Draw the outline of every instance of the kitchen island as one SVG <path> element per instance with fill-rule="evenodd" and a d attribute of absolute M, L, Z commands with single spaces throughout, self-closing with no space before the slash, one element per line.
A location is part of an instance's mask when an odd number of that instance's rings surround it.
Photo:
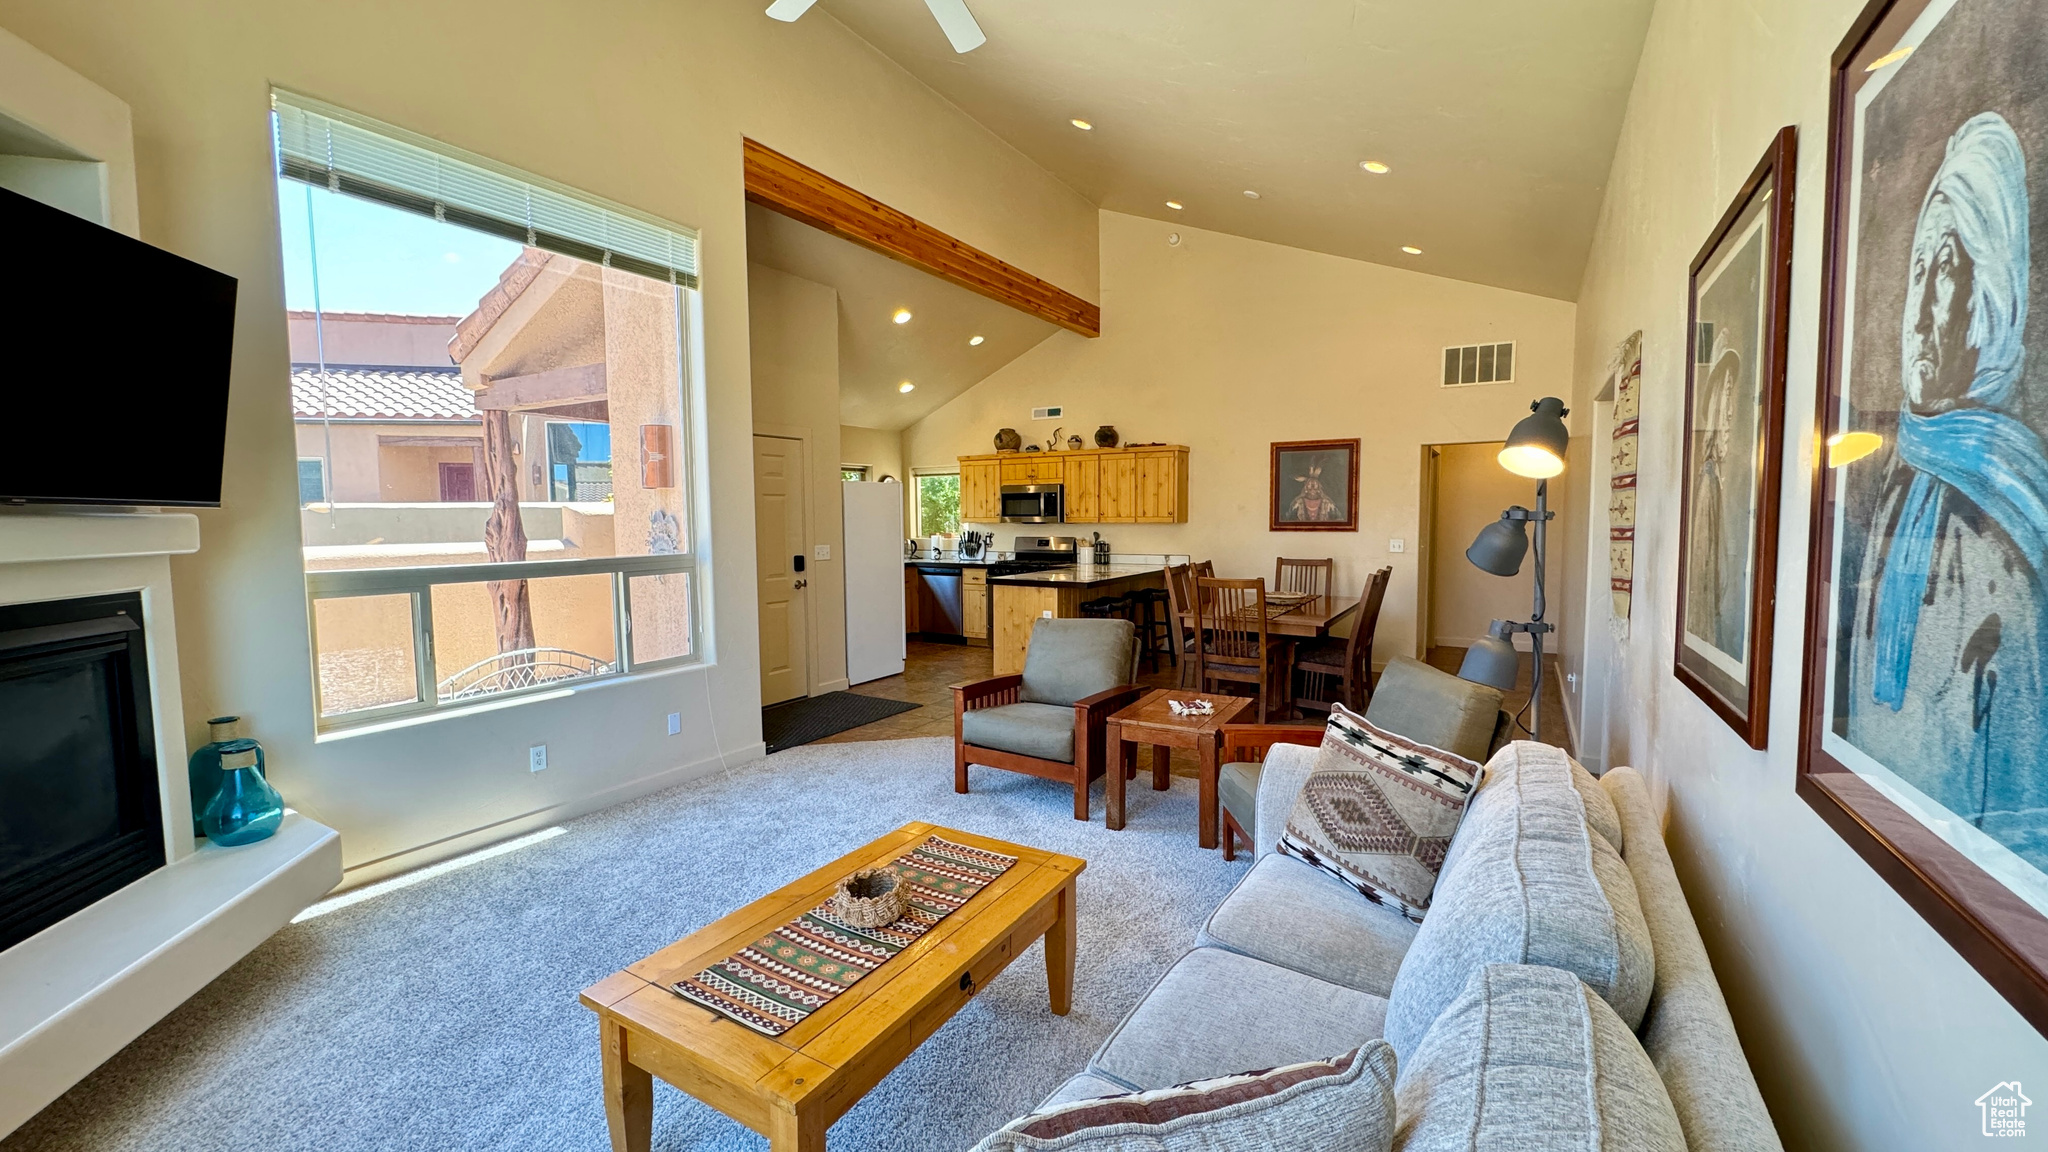
<path fill-rule="evenodd" d="M 987 583 L 992 600 L 993 632 L 993 673 L 999 675 L 1022 672 L 1033 622 L 1040 617 L 1080 618 L 1080 603 L 1102 597 L 1120 595 L 1143 588 L 1164 588 L 1164 565 L 1112 563 L 1108 565 L 1082 565 L 1051 570 L 990 577 Z"/>

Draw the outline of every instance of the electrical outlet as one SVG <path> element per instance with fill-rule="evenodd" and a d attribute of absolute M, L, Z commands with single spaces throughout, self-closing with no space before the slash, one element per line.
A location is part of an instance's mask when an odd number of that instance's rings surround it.
<path fill-rule="evenodd" d="M 830 544 L 819 544 L 814 547 L 814 558 L 819 561 L 830 561 L 832 558 L 832 549 Z"/>
<path fill-rule="evenodd" d="M 1389 540 L 1388 549 L 1389 553 L 1405 553 L 1406 547 L 1405 539 L 1401 538 L 1393 538 Z"/>
<path fill-rule="evenodd" d="M 673 712 L 668 714 L 667 719 L 667 730 L 669 735 L 679 735 L 681 730 L 681 721 L 679 712 Z"/>
<path fill-rule="evenodd" d="M 1052 610 L 1043 610 L 1041 614 L 1041 618 L 1052 619 L 1054 614 Z"/>
<path fill-rule="evenodd" d="M 529 750 L 529 766 L 530 772 L 537 773 L 544 770 L 548 767 L 547 750 L 546 744 L 531 746 Z"/>

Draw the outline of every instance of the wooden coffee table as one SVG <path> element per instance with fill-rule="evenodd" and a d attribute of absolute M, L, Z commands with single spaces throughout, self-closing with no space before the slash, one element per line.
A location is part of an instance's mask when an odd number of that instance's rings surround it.
<path fill-rule="evenodd" d="M 1221 728 L 1254 702 L 1249 698 L 1175 690 L 1155 690 L 1108 718 L 1106 733 L 1110 762 L 1107 778 L 1106 826 L 1113 831 L 1125 827 L 1125 780 L 1135 774 L 1136 745 L 1153 744 L 1152 783 L 1155 791 L 1169 788 L 1170 748 L 1194 749 L 1199 755 L 1199 846 L 1214 849 L 1219 841 L 1218 754 Z M 1168 700 L 1209 699 L 1216 711 L 1210 716 L 1177 716 L 1169 709 Z"/>
<path fill-rule="evenodd" d="M 768 1138 L 772 1152 L 824 1152 L 827 1129 L 1035 940 L 1043 936 L 1052 1013 L 1066 1015 L 1071 1004 L 1076 932 L 1074 897 L 1084 860 L 923 823 L 912 822 L 583 990 L 580 1001 L 599 1015 L 605 1105 L 614 1152 L 646 1152 L 651 1144 L 654 1075 Z M 912 945 L 779 1037 L 766 1037 L 667 990 L 828 898 L 838 881 L 860 867 L 885 865 L 930 836 L 1018 858 L 1018 863 Z"/>

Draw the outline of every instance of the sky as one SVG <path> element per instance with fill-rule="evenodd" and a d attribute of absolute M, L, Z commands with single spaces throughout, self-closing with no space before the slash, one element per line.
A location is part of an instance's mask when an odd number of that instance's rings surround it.
<path fill-rule="evenodd" d="M 374 312 L 419 315 L 465 316 L 497 282 L 499 273 L 522 253 L 519 244 L 395 208 L 279 178 L 280 217 L 288 308 L 307 311 L 314 307 L 313 249 L 309 244 L 309 201 L 313 236 L 318 240 L 319 304 L 326 312 Z"/>

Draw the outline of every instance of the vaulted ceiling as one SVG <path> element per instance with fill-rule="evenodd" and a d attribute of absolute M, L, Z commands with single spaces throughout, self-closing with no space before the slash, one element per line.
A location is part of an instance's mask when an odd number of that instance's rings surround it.
<path fill-rule="evenodd" d="M 747 206 L 748 260 L 837 290 L 841 424 L 895 431 L 914 423 L 1059 330 L 1052 324 L 954 285 L 925 272 L 756 205 Z M 913 315 L 900 325 L 892 318 L 900 308 Z M 905 381 L 915 385 L 909 394 L 899 391 Z"/>
<path fill-rule="evenodd" d="M 1248 4 L 1242 0 L 969 0 L 989 40 L 970 54 L 955 54 L 920 0 L 822 0 L 818 12 L 834 17 L 1093 202 L 1108 209 L 1563 299 L 1575 298 L 1653 0 L 1282 0 Z M 1362 170 L 1367 159 L 1387 165 L 1383 176 Z"/>

